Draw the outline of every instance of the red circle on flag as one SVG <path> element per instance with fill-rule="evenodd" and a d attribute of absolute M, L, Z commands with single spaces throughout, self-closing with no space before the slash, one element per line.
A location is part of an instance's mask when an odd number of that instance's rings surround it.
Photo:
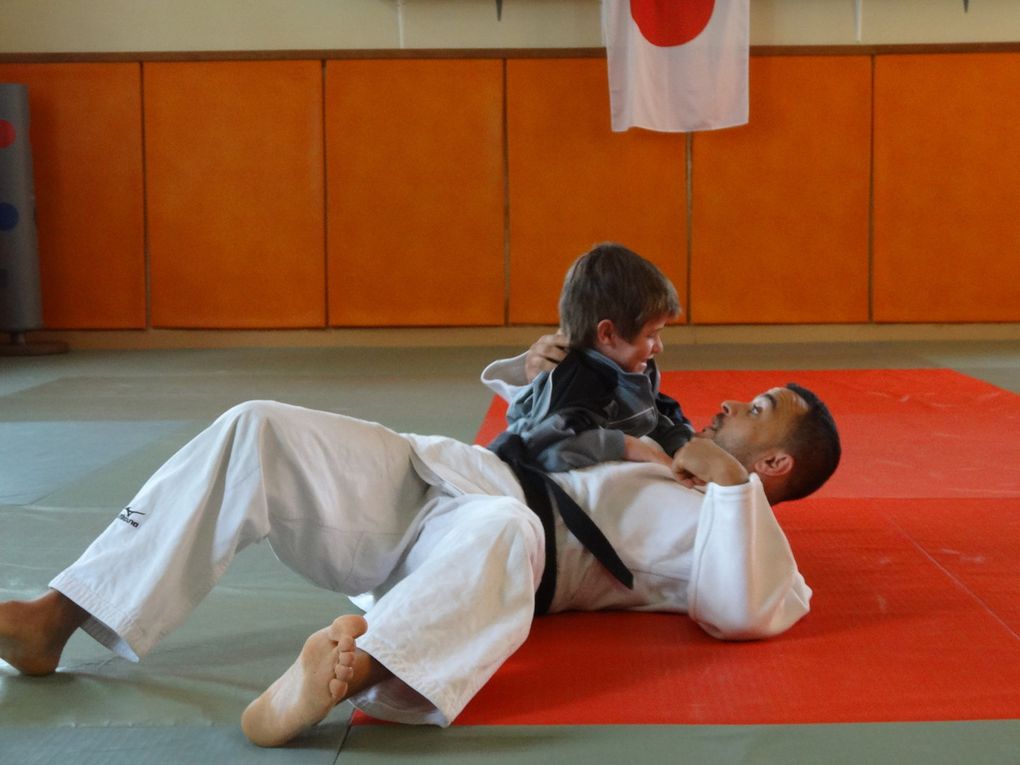
<path fill-rule="evenodd" d="M 684 0 L 680 3 L 676 0 L 630 0 L 631 15 L 642 34 L 651 44 L 661 47 L 670 47 L 684 44 L 696 38 L 707 26 L 712 16 L 716 0 Z"/>
<path fill-rule="evenodd" d="M 5 148 L 13 144 L 16 136 L 16 132 L 14 127 L 9 121 L 0 119 L 0 148 Z"/>

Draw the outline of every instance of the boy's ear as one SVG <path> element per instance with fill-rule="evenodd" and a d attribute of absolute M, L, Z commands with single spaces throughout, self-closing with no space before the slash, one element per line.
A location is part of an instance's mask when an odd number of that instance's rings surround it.
<path fill-rule="evenodd" d="M 784 451 L 778 450 L 767 453 L 756 460 L 753 466 L 753 471 L 762 477 L 769 476 L 781 476 L 789 474 L 792 470 L 794 465 L 794 460 L 792 456 Z"/>
<path fill-rule="evenodd" d="M 609 319 L 603 319 L 597 324 L 596 331 L 596 342 L 599 344 L 611 345 L 617 336 L 617 334 L 614 323 Z"/>

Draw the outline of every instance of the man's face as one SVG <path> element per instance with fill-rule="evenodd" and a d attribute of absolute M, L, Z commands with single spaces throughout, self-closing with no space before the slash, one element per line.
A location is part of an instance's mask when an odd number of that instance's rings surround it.
<path fill-rule="evenodd" d="M 783 448 L 788 434 L 799 417 L 808 411 L 808 405 L 797 393 L 785 387 L 777 387 L 759 395 L 750 402 L 724 401 L 721 405 L 722 411 L 714 417 L 710 425 L 701 430 L 697 435 L 713 439 L 716 443 L 738 459 L 745 468 L 752 469 L 756 460 L 765 455 L 771 450 Z"/>
<path fill-rule="evenodd" d="M 647 367 L 648 361 L 664 349 L 660 334 L 670 317 L 664 316 L 646 322 L 634 338 L 628 341 L 615 332 L 609 340 L 596 342 L 596 349 L 617 363 L 626 372 L 643 372 Z"/>

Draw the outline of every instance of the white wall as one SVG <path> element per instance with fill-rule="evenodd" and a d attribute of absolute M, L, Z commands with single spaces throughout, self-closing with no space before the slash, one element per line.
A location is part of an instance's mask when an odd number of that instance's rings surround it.
<path fill-rule="evenodd" d="M 434 48 L 561 48 L 601 46 L 600 0 L 503 0 L 503 21 L 496 20 L 495 0 L 1 0 L 0 5 L 0 53 L 121 52 Z M 973 42 L 1006 42 L 1020 40 L 1020 0 L 970 0 L 970 11 L 964 14 L 962 0 L 861 0 L 861 44 Z M 856 0 L 751 0 L 752 45 L 849 45 L 857 43 Z"/>

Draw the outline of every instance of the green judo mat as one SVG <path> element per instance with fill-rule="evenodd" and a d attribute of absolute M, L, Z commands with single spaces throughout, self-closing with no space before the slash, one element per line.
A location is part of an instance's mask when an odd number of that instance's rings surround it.
<path fill-rule="evenodd" d="M 446 729 L 384 725 L 348 727 L 350 706 L 340 705 L 322 725 L 285 748 L 264 751 L 248 743 L 237 726 L 242 709 L 292 661 L 306 636 L 342 612 L 356 610 L 341 596 L 313 587 L 285 568 L 264 544 L 244 552 L 191 618 L 138 665 L 118 659 L 80 632 L 69 643 L 60 671 L 46 678 L 26 678 L 0 663 L 0 763 L 311 763 L 663 763 L 1020 763 L 1020 720 L 891 724 L 735 726 L 462 726 Z M 61 568 L 74 560 L 161 462 L 225 408 L 247 398 L 272 398 L 378 420 L 398 430 L 443 433 L 471 441 L 491 396 L 476 380 L 486 361 L 518 349 L 347 349 L 73 353 L 61 358 L 0 360 L 0 599 L 35 597 Z M 764 366 L 953 366 L 973 375 L 979 367 L 993 383 L 1020 391 L 1020 344 L 1000 343 L 980 354 L 969 345 L 772 347 L 766 360 L 759 348 L 685 349 L 671 368 L 701 363 L 718 369 L 759 362 Z"/>

